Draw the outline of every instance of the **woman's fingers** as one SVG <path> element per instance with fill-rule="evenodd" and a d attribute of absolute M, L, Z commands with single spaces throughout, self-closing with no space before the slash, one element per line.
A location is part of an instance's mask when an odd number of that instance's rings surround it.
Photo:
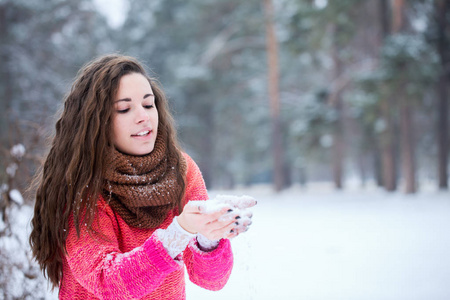
<path fill-rule="evenodd" d="M 213 222 L 218 220 L 222 217 L 229 216 L 233 213 L 233 209 L 229 206 L 227 206 L 220 209 L 221 210 L 212 213 L 206 214 L 208 222 Z"/>
<path fill-rule="evenodd" d="M 196 213 L 200 214 L 205 215 L 205 219 L 211 221 L 220 217 L 225 214 L 233 211 L 233 209 L 230 205 L 223 203 L 218 204 L 217 202 L 210 200 L 212 201 L 189 201 L 184 208 L 183 211 L 186 211 L 188 213 Z"/>
<path fill-rule="evenodd" d="M 218 240 L 224 238 L 229 238 L 229 236 L 233 235 L 235 231 L 235 226 L 236 226 L 235 222 L 232 222 L 228 224 L 219 228 L 214 229 L 209 232 L 207 232 L 205 236 L 210 239 L 214 240 Z"/>
<path fill-rule="evenodd" d="M 204 208 L 201 202 L 205 202 L 203 201 L 190 201 L 184 206 L 183 211 L 184 212 L 189 213 L 200 214 Z"/>
<path fill-rule="evenodd" d="M 205 224 L 205 231 L 209 231 L 210 232 L 218 230 L 225 230 L 225 228 L 232 225 L 237 223 L 237 218 L 239 218 L 238 215 L 232 212 L 228 212 L 224 215 L 228 216 L 225 218 L 223 218 L 223 214 L 221 217 L 213 219 L 213 220 Z"/>
<path fill-rule="evenodd" d="M 239 210 L 235 208 L 233 212 L 223 216 L 219 218 L 218 222 L 215 224 L 219 224 L 226 221 L 228 224 L 226 230 L 224 230 L 224 234 L 223 238 L 232 238 L 236 236 L 241 233 L 248 231 L 249 227 L 252 223 L 252 219 L 253 213 L 248 209 Z M 220 225 L 216 227 L 221 227 Z M 225 228 L 223 227 L 218 229 Z"/>
<path fill-rule="evenodd" d="M 244 219 L 240 222 L 239 223 L 235 228 L 236 233 L 239 234 L 245 232 L 249 229 L 249 227 L 252 223 L 251 219 L 249 218 L 245 218 L 247 219 Z"/>
<path fill-rule="evenodd" d="M 238 219 L 239 217 L 237 213 L 227 211 L 225 214 L 228 218 L 222 218 L 224 217 L 217 218 L 210 222 L 205 224 L 204 228 L 200 229 L 200 233 L 209 238 L 217 239 L 226 238 L 230 231 L 233 231 L 234 227 L 238 225 Z"/>

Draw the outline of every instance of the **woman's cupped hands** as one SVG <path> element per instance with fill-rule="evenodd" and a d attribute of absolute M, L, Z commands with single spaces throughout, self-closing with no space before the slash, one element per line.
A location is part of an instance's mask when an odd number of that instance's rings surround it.
<path fill-rule="evenodd" d="M 253 212 L 250 209 L 258 203 L 253 197 L 247 196 L 219 195 L 212 199 L 205 201 L 189 201 L 185 206 L 182 213 L 177 218 L 179 224 L 187 231 L 191 233 L 199 233 L 211 240 L 218 240 L 224 238 L 229 239 L 233 238 L 242 233 L 247 231 L 252 223 Z"/>

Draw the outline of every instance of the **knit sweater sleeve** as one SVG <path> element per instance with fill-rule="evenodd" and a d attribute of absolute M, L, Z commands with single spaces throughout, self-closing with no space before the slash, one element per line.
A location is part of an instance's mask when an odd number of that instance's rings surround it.
<path fill-rule="evenodd" d="M 194 284 L 209 290 L 219 290 L 223 288 L 229 279 L 233 265 L 233 256 L 229 239 L 222 239 L 216 249 L 208 252 L 201 251 L 195 238 L 193 239 L 185 250 L 183 256 L 189 278 Z M 189 156 L 185 155 L 187 162 L 187 180 L 185 198 L 186 203 L 191 200 L 207 200 L 208 196 L 205 184 L 199 168 Z"/>
<path fill-rule="evenodd" d="M 80 237 L 78 238 L 74 227 L 73 218 L 69 219 L 69 233 L 66 243 L 67 253 L 66 257 L 68 265 L 77 282 L 92 294 L 101 299 L 130 299 L 141 298 L 156 289 L 170 273 L 183 267 L 169 256 L 155 233 L 140 246 L 127 253 L 119 251 L 119 244 L 115 232 L 114 216 L 107 210 L 99 207 L 93 227 L 96 232 L 90 234 L 81 229 Z"/>

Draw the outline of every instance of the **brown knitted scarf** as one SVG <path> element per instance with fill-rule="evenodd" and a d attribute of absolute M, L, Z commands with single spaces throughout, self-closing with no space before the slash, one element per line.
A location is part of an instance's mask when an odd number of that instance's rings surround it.
<path fill-rule="evenodd" d="M 125 154 L 115 150 L 106 158 L 107 169 L 105 173 L 104 196 L 108 200 L 110 205 L 124 220 L 130 226 L 142 228 L 156 228 L 163 222 L 169 211 L 178 205 L 179 198 L 182 192 L 181 187 L 177 179 L 177 171 L 184 175 L 186 171 L 186 164 L 181 155 L 179 163 L 177 156 L 167 154 L 167 136 L 159 130 L 157 136 L 154 149 L 150 154 L 143 156 L 134 156 Z"/>

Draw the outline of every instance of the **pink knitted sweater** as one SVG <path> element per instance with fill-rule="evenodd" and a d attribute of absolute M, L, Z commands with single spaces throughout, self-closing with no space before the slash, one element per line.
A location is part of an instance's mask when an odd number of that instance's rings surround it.
<path fill-rule="evenodd" d="M 84 231 L 78 239 L 73 220 L 69 220 L 69 234 L 66 242 L 67 252 L 63 261 L 63 275 L 60 285 L 59 299 L 165 299 L 169 300 L 186 299 L 185 292 L 184 265 L 192 282 L 204 288 L 211 290 L 219 290 L 225 285 L 230 275 L 233 263 L 233 257 L 229 240 L 221 240 L 217 248 L 210 252 L 202 252 L 198 247 L 197 242 L 193 239 L 183 253 L 182 260 L 178 261 L 171 258 L 154 232 L 156 229 L 140 229 L 128 226 L 116 212 L 101 197 L 98 202 L 98 213 L 93 224 L 93 229 L 101 234 L 90 234 Z M 192 200 L 206 200 L 208 196 L 200 170 L 195 163 L 189 156 L 185 155 L 187 162 L 187 180 L 185 202 Z M 176 213 L 175 209 L 169 213 L 166 219 L 159 228 L 168 228 Z"/>

